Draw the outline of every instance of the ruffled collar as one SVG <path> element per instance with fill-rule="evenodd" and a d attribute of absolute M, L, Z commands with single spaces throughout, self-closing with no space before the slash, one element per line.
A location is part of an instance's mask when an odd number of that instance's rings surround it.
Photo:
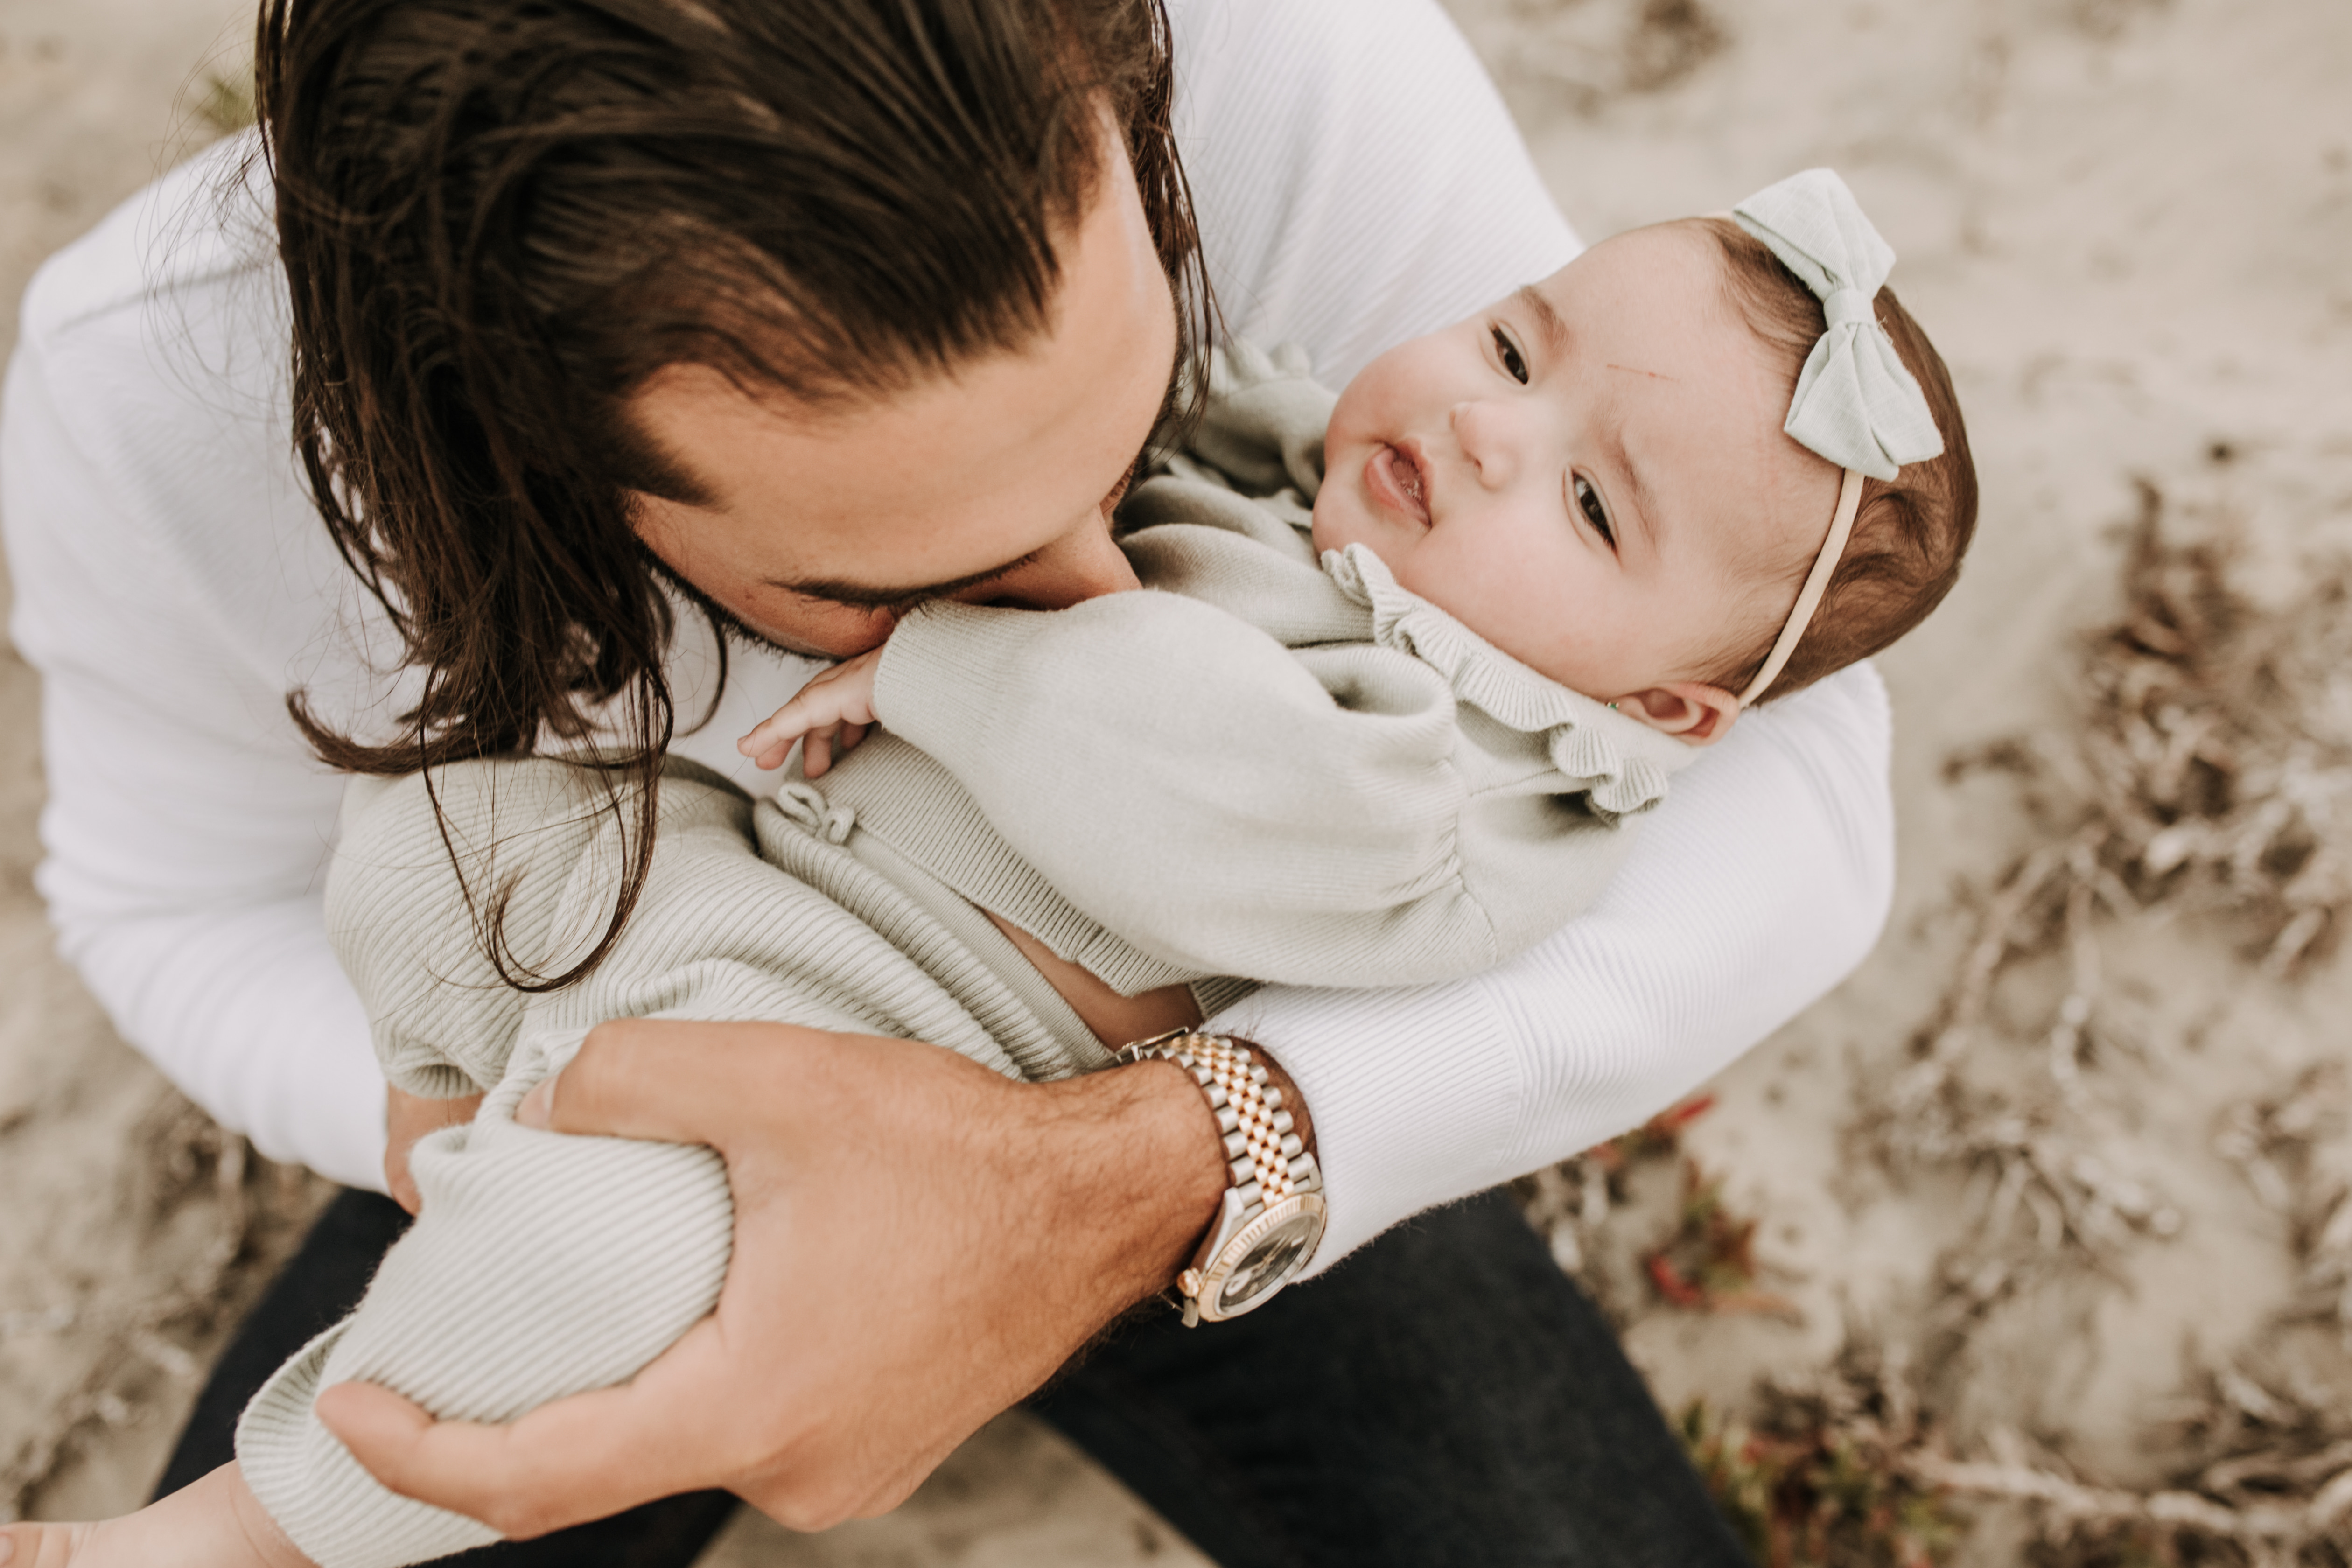
<path fill-rule="evenodd" d="M 1321 553 L 1322 567 L 1342 594 L 1371 613 L 1373 642 L 1418 658 L 1446 678 L 1456 698 L 1516 731 L 1542 737 L 1555 767 L 1586 794 L 1592 807 L 1615 817 L 1644 811 L 1664 795 L 1669 776 L 1693 758 L 1693 748 L 1558 683 L 1497 649 L 1446 612 L 1399 585 L 1384 563 L 1364 544 Z"/>

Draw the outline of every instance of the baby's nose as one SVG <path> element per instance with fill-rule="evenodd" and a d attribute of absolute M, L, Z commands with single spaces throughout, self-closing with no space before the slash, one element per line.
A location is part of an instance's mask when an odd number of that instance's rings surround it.
<path fill-rule="evenodd" d="M 1474 399 L 1456 404 L 1451 411 L 1450 425 L 1456 440 L 1483 488 L 1493 489 L 1507 487 L 1516 478 L 1520 448 L 1513 411 L 1488 400 Z"/>

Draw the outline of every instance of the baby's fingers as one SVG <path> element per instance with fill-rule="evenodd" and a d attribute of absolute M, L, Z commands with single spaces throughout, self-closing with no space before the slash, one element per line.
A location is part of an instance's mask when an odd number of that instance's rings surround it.
<path fill-rule="evenodd" d="M 809 731 L 803 738 L 803 773 L 808 779 L 820 778 L 830 769 L 834 748 L 833 742 L 838 728 L 830 726 Z"/>
<path fill-rule="evenodd" d="M 844 662 L 816 678 L 797 696 L 739 741 L 739 752 L 753 758 L 763 770 L 782 766 L 794 741 L 805 738 L 804 770 L 811 779 L 819 776 L 829 767 L 833 752 L 851 750 L 876 720 L 872 700 L 877 650 Z"/>
<path fill-rule="evenodd" d="M 803 765 L 803 775 L 811 779 L 819 778 L 829 770 L 837 755 L 845 755 L 861 742 L 871 726 L 867 723 L 829 723 L 812 730 L 805 735 Z"/>
<path fill-rule="evenodd" d="M 805 722 L 795 722 L 798 705 L 797 700 L 778 710 L 738 740 L 739 753 L 755 759 L 761 768 L 771 768 L 781 765 L 782 758 L 806 726 Z"/>

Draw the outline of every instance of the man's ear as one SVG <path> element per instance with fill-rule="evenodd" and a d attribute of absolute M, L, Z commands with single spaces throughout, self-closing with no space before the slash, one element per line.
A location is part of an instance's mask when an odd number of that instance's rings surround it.
<path fill-rule="evenodd" d="M 1741 709 L 1738 699 L 1727 689 L 1696 682 L 1675 682 L 1629 694 L 1612 705 L 1627 716 L 1694 746 L 1710 745 L 1728 733 Z"/>

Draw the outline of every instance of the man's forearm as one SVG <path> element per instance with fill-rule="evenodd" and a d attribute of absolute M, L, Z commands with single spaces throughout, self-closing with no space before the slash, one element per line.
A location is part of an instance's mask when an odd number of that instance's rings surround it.
<path fill-rule="evenodd" d="M 1220 1138 L 1197 1087 L 1184 1073 L 1155 1063 L 1045 1084 L 1019 1083 L 935 1046 L 776 1026 L 640 1019 L 600 1026 L 570 1067 L 526 1097 L 517 1117 L 527 1126 L 714 1147 L 724 1158 L 735 1234 L 716 1310 L 652 1364 L 614 1386 L 541 1408 L 509 1429 L 433 1423 L 416 1405 L 360 1384 L 325 1389 L 313 1406 L 352 1452 L 395 1490 L 465 1513 L 509 1535 L 537 1533 L 674 1491 L 724 1485 L 794 1529 L 813 1529 L 891 1507 L 971 1431 L 1041 1384 L 1066 1358 L 1137 1302 L 1170 1286 L 1206 1231 L 1229 1182 Z M 613 1143 L 562 1139 L 589 1155 Z"/>
<path fill-rule="evenodd" d="M 1060 1157 L 1066 1165 L 1068 1200 L 1056 1206 L 1075 1257 L 1087 1258 L 1110 1316 L 1171 1285 L 1212 1223 L 1228 1182 L 1221 1145 L 1199 1089 L 1188 1074 L 1171 1062 L 1149 1062 L 1049 1086 L 1061 1102 L 1066 1136 Z"/>

